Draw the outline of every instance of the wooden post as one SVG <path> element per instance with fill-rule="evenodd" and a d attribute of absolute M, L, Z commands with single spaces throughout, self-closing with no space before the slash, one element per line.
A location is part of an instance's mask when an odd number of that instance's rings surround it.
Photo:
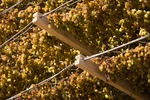
<path fill-rule="evenodd" d="M 92 52 L 91 49 L 90 49 L 86 46 L 81 43 L 80 41 L 75 38 L 74 37 L 71 33 L 68 33 L 68 32 L 64 30 L 59 28 L 60 29 L 56 28 L 53 24 L 51 24 L 51 28 L 48 28 L 48 19 L 46 17 L 42 17 L 42 14 L 41 14 L 37 12 L 38 13 L 36 13 L 33 15 L 34 19 L 33 18 L 32 22 L 41 28 L 45 30 L 49 33 L 50 33 L 57 38 L 67 44 L 76 49 L 80 51 L 84 54 L 87 55 L 91 55 Z"/>
<path fill-rule="evenodd" d="M 117 78 L 116 82 L 114 82 L 110 80 L 106 81 L 105 75 L 99 71 L 98 65 L 97 65 L 93 63 L 89 60 L 84 61 L 84 57 L 83 55 L 80 55 L 76 56 L 76 58 L 75 65 L 80 68 L 88 72 L 93 76 L 95 76 L 99 78 L 99 79 L 104 81 L 106 83 L 116 88 L 132 97 L 136 99 L 137 100 L 146 100 L 150 99 L 150 98 L 149 98 L 146 96 L 140 95 L 135 93 L 134 90 L 133 91 L 131 87 L 126 81 L 122 80 L 118 80 Z"/>

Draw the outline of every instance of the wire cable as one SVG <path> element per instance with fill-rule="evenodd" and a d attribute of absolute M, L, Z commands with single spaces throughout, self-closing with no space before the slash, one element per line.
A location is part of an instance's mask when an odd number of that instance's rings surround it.
<path fill-rule="evenodd" d="M 54 78 L 63 72 L 69 69 L 75 65 L 75 63 L 73 63 L 71 64 L 65 68 L 61 70 L 61 71 L 54 75 L 49 78 L 48 78 L 41 82 L 36 85 L 40 86 L 42 85 L 45 84 L 45 82 L 47 82 Z"/>
<path fill-rule="evenodd" d="M 0 44 L 0 49 L 4 47 L 4 46 L 10 42 L 16 37 L 23 31 L 28 28 L 34 23 L 31 22 L 27 25 L 17 33 L 9 39 L 6 41 L 1 45 Z"/>
<path fill-rule="evenodd" d="M 81 1 L 82 0 L 78 0 L 66 6 L 64 6 L 64 7 L 59 9 L 59 10 L 66 9 L 68 9 L 65 7 L 69 7 Z"/>
<path fill-rule="evenodd" d="M 46 13 L 41 16 L 42 17 L 47 16 L 49 14 L 61 9 L 61 8 L 70 3 L 74 1 L 73 0 L 69 0 L 71 1 L 68 1 L 58 7 L 54 9 L 49 12 Z M 78 3 L 76 2 L 78 1 L 79 2 L 81 0 L 78 0 L 74 2 Z"/>
<path fill-rule="evenodd" d="M 11 100 L 16 98 L 20 95 L 19 94 L 23 94 L 28 91 L 29 91 L 35 87 L 36 86 L 40 86 L 43 85 L 57 76 L 63 72 L 69 69 L 75 65 L 75 63 L 73 63 L 71 64 L 65 68 L 61 70 L 61 71 L 54 75 L 36 84 L 35 86 L 31 87 L 30 87 L 23 91 L 18 94 L 17 94 L 12 97 L 11 97 L 6 100 Z M 144 36 L 131 41 L 116 47 L 105 51 L 91 56 L 85 58 L 84 60 L 88 60 L 95 57 L 102 55 L 115 50 L 131 44 L 137 42 L 146 38 L 150 36 L 150 34 Z M 7 43 L 11 41 L 15 41 L 18 37 L 26 33 L 33 25 L 33 23 L 31 22 L 20 31 L 8 40 L 1 45 L 0 48 L 1 48 L 7 44 Z M 43 14 L 42 18 L 43 16 L 47 16 L 47 15 L 60 9 L 64 6 L 72 2 L 74 0 L 71 0 L 65 3 L 53 10 L 47 13 Z M 79 1 L 75 1 L 74 3 L 71 4 L 74 4 L 80 1 L 81 0 L 77 0 Z M 7 12 L 7 9 L 8 11 L 11 7 L 8 9 L 7 8 L 5 12 Z M 23 31 L 24 31 L 22 34 L 19 34 Z M 19 3 L 20 2 L 16 3 L 19 4 Z M 24 30 L 26 29 L 26 30 L 25 32 Z M 25 28 L 29 28 L 27 29 Z M 12 7 L 13 9 L 13 6 Z"/>
<path fill-rule="evenodd" d="M 33 24 L 31 24 L 28 29 L 26 29 L 23 33 L 19 34 L 16 38 L 12 38 L 14 39 L 10 42 L 13 42 L 19 38 L 21 36 L 28 32 L 28 30 L 30 30 L 33 26 Z"/>
<path fill-rule="evenodd" d="M 19 94 L 23 94 L 28 91 L 29 91 L 34 88 L 36 86 L 40 86 L 44 84 L 57 76 L 63 72 L 69 69 L 75 65 L 75 63 L 73 63 L 71 64 L 65 68 L 61 70 L 61 71 L 54 75 L 42 81 L 34 86 L 34 87 L 30 87 L 20 93 L 15 95 L 14 96 L 7 99 L 7 100 L 11 100 L 16 98 L 20 95 Z M 4 45 L 5 45 L 12 40 L 13 41 L 15 41 L 18 37 L 26 33 L 33 25 L 31 22 L 29 24 L 16 34 L 4 43 L 0 46 L 1 49 Z M 47 13 L 43 14 L 42 18 L 43 16 L 47 16 L 49 14 L 61 9 L 62 7 L 68 4 L 74 0 L 71 0 L 67 2 L 62 5 Z M 80 1 L 81 0 L 78 0 L 74 2 L 69 5 L 70 6 Z M 28 27 L 29 27 L 26 31 L 21 34 L 20 33 L 27 28 Z M 19 36 L 17 36 L 18 34 Z"/>
<path fill-rule="evenodd" d="M 91 56 L 84 58 L 84 60 L 88 60 L 95 57 L 102 55 L 115 50 L 118 49 L 122 48 L 123 47 L 131 44 L 137 42 L 146 38 L 150 37 L 150 34 L 148 34 L 144 36 L 131 41 L 121 45 L 113 48 L 105 51 Z"/>
<path fill-rule="evenodd" d="M 47 16 L 49 14 L 61 9 L 64 6 L 70 3 L 70 2 L 71 4 L 69 6 L 70 6 L 80 1 L 80 0 L 78 0 L 72 3 L 71 3 L 73 0 L 71 0 L 61 5 L 61 6 L 60 6 L 47 13 L 46 13 L 41 16 L 42 18 L 43 16 Z M 8 42 L 16 40 L 19 36 L 17 38 L 15 38 L 18 35 L 24 30 L 32 24 L 32 22 L 29 23 L 26 27 L 24 27 L 23 29 L 13 36 L 13 37 L 12 37 L 6 41 L 2 45 L 0 45 L 0 49 L 5 46 Z M 21 3 L 23 0 L 20 1 L 20 2 L 17 3 L 8 9 L 10 9 L 16 6 L 17 4 Z M 27 31 L 26 31 L 23 34 L 25 34 Z M 28 29 L 27 29 L 28 30 Z M 15 39 L 14 38 L 15 38 Z"/>
<path fill-rule="evenodd" d="M 82 0 L 78 0 L 74 2 L 67 6 L 67 7 L 77 3 L 81 1 Z"/>
<path fill-rule="evenodd" d="M 146 44 L 150 42 L 143 41 L 139 41 L 139 43 Z"/>
<path fill-rule="evenodd" d="M 34 87 L 43 85 L 57 76 L 63 72 L 69 69 L 75 65 L 75 63 L 73 63 L 71 64 L 65 68 L 61 70 L 61 71 L 54 75 L 38 83 L 32 87 L 30 87 L 23 91 L 5 100 L 12 100 L 19 97 L 20 95 L 21 93 L 21 95 L 29 91 L 34 88 Z"/>
<path fill-rule="evenodd" d="M 57 76 L 63 72 L 69 69 L 75 65 L 75 63 L 73 63 L 71 64 L 65 68 L 61 70 L 61 71 L 54 75 L 36 84 L 35 86 L 31 87 L 28 88 L 20 93 L 15 95 L 15 96 L 11 97 L 8 99 L 5 100 L 11 100 L 16 98 L 20 95 L 18 94 L 23 94 L 28 91 L 29 91 L 35 87 L 36 86 L 40 86 L 44 84 Z M 84 60 L 88 60 L 95 57 L 102 55 L 115 50 L 123 47 L 131 44 L 139 41 L 149 37 L 150 35 L 150 34 L 148 34 L 144 36 L 131 41 L 116 47 L 105 51 L 91 56 L 85 58 Z"/>
<path fill-rule="evenodd" d="M 22 0 L 18 2 L 12 6 L 7 9 L 6 9 L 1 13 L 2 15 L 6 13 L 13 8 L 22 2 L 24 1 Z"/>

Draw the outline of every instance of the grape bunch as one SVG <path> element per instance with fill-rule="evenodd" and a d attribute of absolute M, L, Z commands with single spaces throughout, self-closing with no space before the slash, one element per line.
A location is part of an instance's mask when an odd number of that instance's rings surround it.
<path fill-rule="evenodd" d="M 49 27 L 53 23 L 58 28 L 62 28 L 68 31 L 84 44 L 91 48 L 92 51 L 101 52 L 132 40 L 145 35 L 150 31 L 149 27 L 150 23 L 150 0 L 136 0 L 132 1 L 126 0 L 81 0 L 81 2 L 73 5 L 74 6 L 68 6 L 47 16 L 49 23 Z M 67 66 L 75 61 L 75 56 L 82 52 L 70 47 L 53 36 L 40 28 L 33 26 L 33 28 L 29 30 L 27 34 L 22 36 L 15 41 L 10 43 L 0 50 L 0 99 L 5 99 L 12 96 L 45 79 L 55 74 Z M 48 83 L 42 86 L 35 86 L 35 88 L 25 94 L 19 94 L 20 98 L 29 99 L 66 99 L 85 99 L 104 100 L 104 99 L 111 100 L 131 99 L 130 97 L 96 78 L 89 75 L 88 73 L 80 71 L 70 75 L 70 69 L 52 80 Z M 148 67 L 149 63 L 149 44 L 145 44 L 138 42 L 136 43 L 125 47 L 120 50 L 119 53 L 114 52 L 106 55 L 109 60 L 103 62 L 95 60 L 95 63 L 101 63 L 99 68 L 101 72 L 108 74 L 113 81 L 119 76 L 120 76 L 130 83 L 135 91 L 142 93 L 149 93 L 150 72 Z M 23 2 L 3 15 L 0 15 L 0 44 L 1 44 L 18 32 L 28 24 L 32 20 L 32 16 L 35 12 L 39 12 L 43 14 L 61 5 L 70 0 L 24 0 Z M 12 0 L 2 0 L 0 3 L 0 13 L 20 0 L 10 1 Z M 149 42 L 149 39 L 145 40 Z"/>
<path fill-rule="evenodd" d="M 120 78 L 120 79 L 128 81 L 131 85 L 133 89 L 137 92 L 144 94 L 146 93 L 150 93 L 149 89 L 149 68 L 150 60 L 149 62 L 150 52 L 150 43 L 149 43 L 144 46 L 138 46 L 134 49 L 129 50 L 128 48 L 125 52 L 126 53 L 122 53 L 116 56 L 112 56 L 112 57 L 108 59 L 103 61 L 99 67 L 99 70 L 102 72 L 107 73 L 110 77 L 111 79 L 115 81 L 116 78 Z"/>
<path fill-rule="evenodd" d="M 102 100 L 106 99 L 107 100 L 112 100 L 120 98 L 123 98 L 123 96 L 127 96 L 124 98 L 128 99 L 132 99 L 131 98 L 118 90 L 117 90 L 95 77 L 93 77 L 88 73 L 84 71 L 85 72 L 80 73 L 80 74 L 77 72 L 73 73 L 68 77 L 62 79 L 56 84 L 51 83 L 53 82 L 48 82 L 44 85 L 39 87 L 33 85 L 34 87 L 34 89 L 29 92 L 25 94 L 19 95 L 18 99 L 33 99 L 31 98 L 38 99 L 53 99 L 51 100 L 60 99 L 68 100 L 71 99 L 93 99 L 98 100 L 98 99 Z M 114 91 L 111 91 L 112 90 Z"/>

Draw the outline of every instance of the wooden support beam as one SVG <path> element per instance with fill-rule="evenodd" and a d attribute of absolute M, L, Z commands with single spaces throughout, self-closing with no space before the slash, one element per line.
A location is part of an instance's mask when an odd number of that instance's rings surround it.
<path fill-rule="evenodd" d="M 99 66 L 93 63 L 89 60 L 86 60 L 85 62 L 84 57 L 83 55 L 80 55 L 76 56 L 76 58 L 75 65 L 80 68 L 90 73 L 92 76 L 96 76 L 97 77 L 101 80 L 110 85 L 118 89 L 123 92 L 136 99 L 137 100 L 149 100 L 150 98 L 150 97 L 141 95 L 134 92 L 131 87 L 126 81 L 117 79 L 116 82 L 114 82 L 110 80 L 106 81 L 106 78 L 104 74 L 99 71 Z"/>
<path fill-rule="evenodd" d="M 40 17 L 43 15 L 41 14 L 37 12 L 38 13 L 36 13 L 33 15 L 34 19 L 32 21 L 33 23 L 43 29 L 57 38 L 67 44 L 76 49 L 80 51 L 84 54 L 87 55 L 91 55 L 93 53 L 87 46 L 83 45 L 80 41 L 75 38 L 74 37 L 71 33 L 68 33 L 68 32 L 64 30 L 59 28 L 60 29 L 56 28 L 53 24 L 51 24 L 51 28 L 48 28 L 48 19 L 45 17 Z"/>

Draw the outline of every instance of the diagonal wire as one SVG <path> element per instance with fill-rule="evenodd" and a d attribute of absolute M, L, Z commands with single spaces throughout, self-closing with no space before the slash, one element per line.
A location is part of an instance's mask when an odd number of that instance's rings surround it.
<path fill-rule="evenodd" d="M 95 57 L 102 55 L 115 50 L 131 44 L 137 42 L 146 38 L 150 36 L 150 34 L 147 35 L 139 38 L 138 38 L 129 42 L 116 47 L 105 51 L 101 53 L 96 54 L 85 58 L 84 60 L 87 60 L 92 58 Z M 40 86 L 44 84 L 57 76 L 63 72 L 67 70 L 73 66 L 74 66 L 74 62 L 73 64 L 71 64 L 56 74 L 50 77 L 35 85 L 36 86 Z M 9 42 L 13 39 L 14 41 L 16 38 L 14 39 L 13 38 L 17 36 L 18 34 L 19 36 L 24 34 L 31 28 L 33 24 L 31 23 L 29 23 L 26 27 L 22 28 L 24 29 L 22 30 L 16 34 L 11 38 L 3 44 L 0 46 L 0 48 L 5 45 L 5 44 Z M 69 3 L 73 1 L 74 0 L 71 0 L 67 2 L 55 9 L 49 12 L 44 14 L 43 16 L 46 16 L 51 13 L 57 10 L 58 10 Z M 31 87 L 14 96 L 6 100 L 11 100 L 16 98 L 20 95 L 18 94 L 23 94 L 28 91 L 29 91 L 35 87 Z M 20 34 L 25 28 L 26 28 L 29 27 L 24 33 Z M 77 2 L 80 0 L 76 1 Z M 74 4 L 73 2 L 72 4 Z"/>
<path fill-rule="evenodd" d="M 81 1 L 82 0 L 78 0 L 68 5 L 63 7 L 63 8 L 58 9 L 58 10 L 67 9 L 67 7 L 69 7 Z"/>
<path fill-rule="evenodd" d="M 20 95 L 21 93 L 21 95 L 33 89 L 35 88 L 33 87 L 40 86 L 46 84 L 46 83 L 54 78 L 63 72 L 67 70 L 75 65 L 75 63 L 73 63 L 71 64 L 65 68 L 61 70 L 61 71 L 54 75 L 36 84 L 35 86 L 27 88 L 27 89 L 11 97 L 5 100 L 12 100 L 18 98 Z"/>
<path fill-rule="evenodd" d="M 139 41 L 139 43 L 141 43 L 146 44 L 150 42 L 143 41 Z"/>
<path fill-rule="evenodd" d="M 70 3 L 72 4 L 68 5 L 70 6 L 80 1 L 81 0 L 74 1 L 76 2 L 71 3 L 73 0 L 71 0 L 67 2 L 58 7 L 51 11 L 47 13 L 43 14 L 43 16 L 42 17 L 54 12 L 61 9 L 62 7 Z M 13 38 L 20 34 L 24 29 L 31 25 L 32 22 L 29 23 L 29 24 L 16 34 L 8 40 L 1 45 L 0 44 L 0 48 L 1 48 L 6 45 L 6 44 L 12 40 L 13 40 Z M 21 1 L 17 3 L 9 8 L 3 11 L 2 14 L 6 13 L 8 11 L 16 6 L 24 0 L 21 0 Z M 39 2 L 39 4 L 40 4 L 40 3 Z"/>
<path fill-rule="evenodd" d="M 148 34 L 144 36 L 131 41 L 121 45 L 113 48 L 105 51 L 91 56 L 84 58 L 84 60 L 88 60 L 95 57 L 102 55 L 115 50 L 118 49 L 122 48 L 123 47 L 131 44 L 137 42 L 146 38 L 150 37 L 150 34 Z"/>
<path fill-rule="evenodd" d="M 40 86 L 44 84 L 57 76 L 63 72 L 69 69 L 75 65 L 75 63 L 73 63 L 71 64 L 65 68 L 61 70 L 61 71 L 54 75 L 49 78 L 48 78 L 41 82 L 36 85 Z"/>
<path fill-rule="evenodd" d="M 65 68 L 61 70 L 60 72 L 58 72 L 58 73 L 42 81 L 34 86 L 40 86 L 51 80 L 51 79 L 55 78 L 57 76 L 63 72 L 69 69 L 75 65 L 75 63 L 73 63 L 71 64 Z M 17 94 L 14 96 L 7 99 L 7 100 L 11 100 L 17 98 L 19 96 L 19 94 L 23 94 L 31 90 L 31 89 L 33 89 L 34 87 L 30 87 L 18 94 Z M 42 17 L 47 15 L 60 9 L 64 6 L 73 1 L 73 0 L 71 0 L 65 3 L 64 4 L 49 12 L 44 14 Z M 72 3 L 69 6 L 70 6 L 80 1 L 78 0 Z M 24 33 L 20 34 L 19 36 L 22 35 L 27 32 L 28 30 L 25 31 Z M 15 38 L 15 39 L 13 39 L 13 41 L 16 40 L 16 38 L 19 38 L 17 37 Z M 32 25 L 28 29 L 33 26 Z M 11 37 L 14 38 L 14 37 Z M 30 24 L 28 26 L 30 25 Z M 17 36 L 17 35 L 16 35 Z"/>
<path fill-rule="evenodd" d="M 71 3 L 73 0 L 71 0 L 67 2 L 58 7 L 47 13 L 43 14 L 44 15 L 40 17 L 42 17 L 54 12 L 61 9 L 62 7 L 70 3 L 72 4 L 68 5 L 70 6 L 80 1 L 81 0 L 74 1 L 76 2 Z M 0 49 L 6 45 L 7 43 L 13 40 L 14 42 L 13 38 L 14 39 L 15 38 L 16 41 L 17 37 L 16 39 L 15 37 L 18 35 L 24 30 L 32 24 L 32 22 L 29 23 L 29 24 L 16 34 L 5 42 L 1 45 L 0 44 Z M 25 33 L 24 31 L 23 35 Z M 19 2 L 16 4 L 17 5 Z M 21 2 L 21 1 L 20 0 L 20 2 Z M 39 2 L 39 4 L 40 4 L 40 3 Z"/>
<path fill-rule="evenodd" d="M 4 42 L 2 45 L 0 45 L 0 49 L 5 46 L 8 42 L 12 41 L 12 42 L 15 41 L 17 38 L 26 33 L 33 26 L 32 22 L 29 23 L 28 25 L 24 27 L 22 30 L 19 31 L 17 34 L 14 35 L 14 36 L 7 40 L 7 41 Z M 8 11 L 18 5 L 18 4 L 21 3 L 23 0 L 22 0 L 19 2 L 2 12 L 2 14 L 6 13 Z M 43 2 L 41 2 L 36 5 L 39 5 Z M 28 28 L 27 30 L 26 28 Z M 26 31 L 24 31 L 26 29 Z M 23 33 L 21 33 L 22 31 Z M 29 28 L 28 28 L 29 27 Z M 24 31 L 24 32 L 23 31 Z M 21 34 L 20 33 L 21 33 Z M 20 34 L 20 35 L 19 34 Z M 17 36 L 18 35 L 18 36 Z"/>
<path fill-rule="evenodd" d="M 24 1 L 22 0 L 18 2 L 12 6 L 7 9 L 6 9 L 1 13 L 3 14 L 7 13 L 7 12 L 22 2 Z"/>
<path fill-rule="evenodd" d="M 22 33 L 17 36 L 18 37 L 12 38 L 14 39 L 10 42 L 13 42 L 18 39 L 18 38 L 26 33 L 27 33 L 27 31 L 31 29 L 33 26 L 33 24 L 31 24 L 28 29 L 27 29 Z"/>
<path fill-rule="evenodd" d="M 41 16 L 42 17 L 47 16 L 49 14 L 61 9 L 61 8 L 70 3 L 74 1 L 73 0 L 69 0 L 71 1 L 68 1 L 61 5 L 55 9 L 51 10 L 51 11 L 46 13 Z M 74 2 L 76 2 L 76 3 L 80 1 L 81 0 L 78 0 Z"/>
<path fill-rule="evenodd" d="M 5 99 L 7 100 L 11 100 L 16 98 L 19 97 L 19 94 L 23 94 L 29 91 L 34 88 L 34 87 L 43 85 L 44 84 L 57 76 L 63 72 L 67 70 L 75 65 L 75 63 L 73 63 L 71 64 L 56 74 L 46 79 L 41 82 L 40 82 L 33 87 L 31 87 L 14 96 L 9 98 L 10 99 Z M 139 41 L 149 37 L 150 35 L 150 34 L 148 34 L 144 36 L 131 41 L 124 44 L 111 49 L 105 51 L 101 53 L 96 54 L 85 58 L 84 60 L 88 60 L 95 57 L 105 54 L 112 51 L 123 47 L 131 44 Z"/>
<path fill-rule="evenodd" d="M 73 5 L 81 1 L 82 0 L 79 0 L 75 1 L 72 3 L 67 6 L 69 6 Z"/>
<path fill-rule="evenodd" d="M 0 44 L 0 49 L 4 47 L 4 46 L 10 42 L 22 32 L 26 29 L 30 27 L 30 25 L 34 24 L 31 22 L 27 25 L 17 33 L 9 39 L 6 41 L 1 45 Z"/>

